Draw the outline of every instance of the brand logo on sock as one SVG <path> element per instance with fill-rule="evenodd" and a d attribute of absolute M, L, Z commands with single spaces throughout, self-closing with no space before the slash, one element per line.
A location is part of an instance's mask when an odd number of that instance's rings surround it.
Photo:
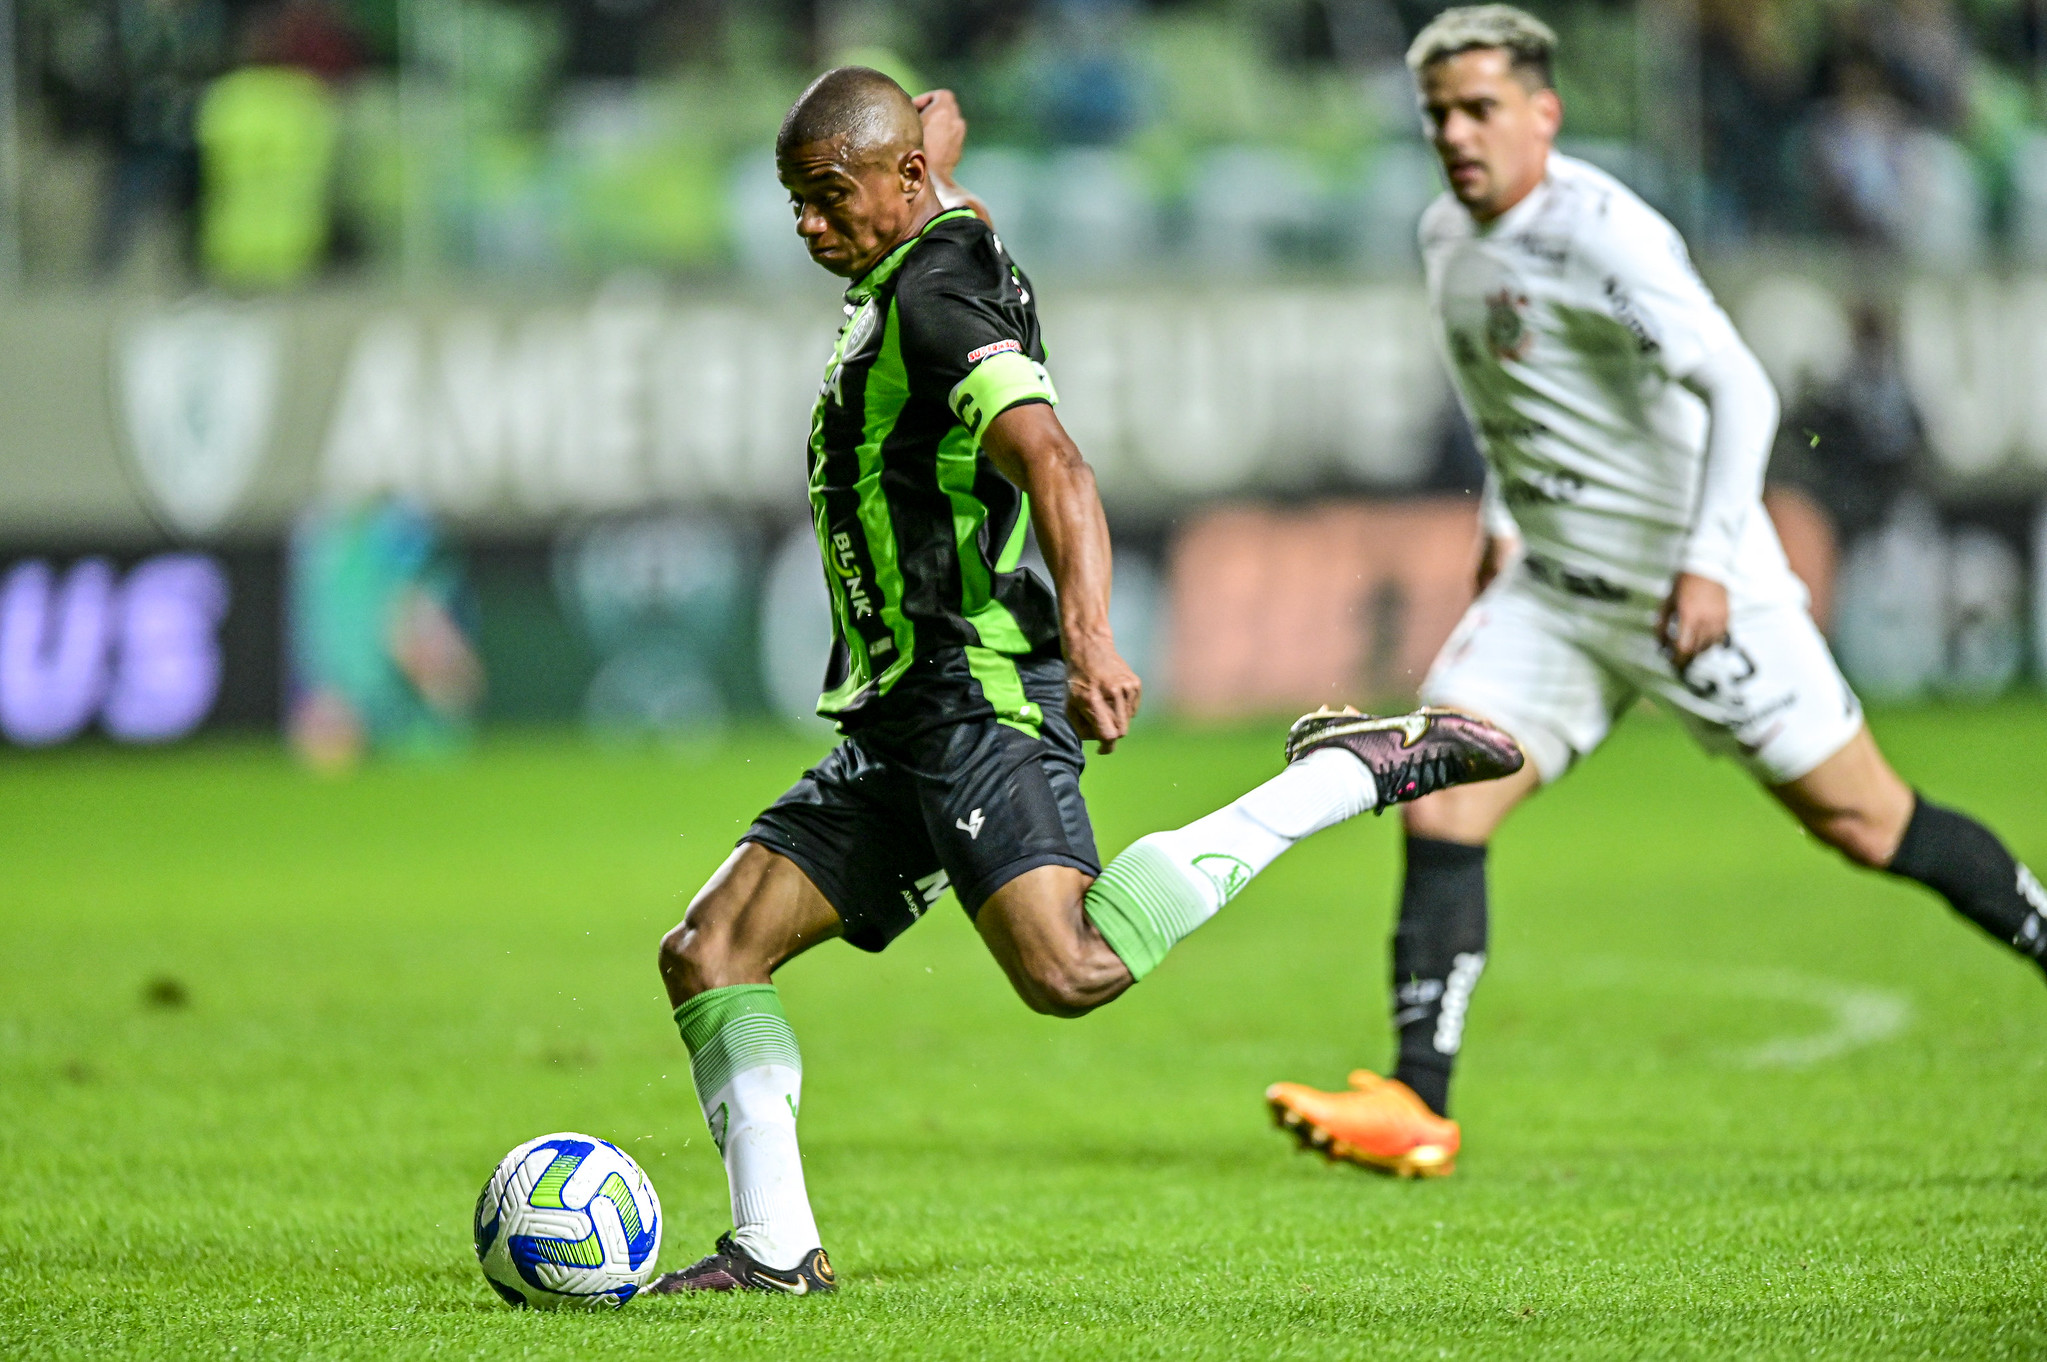
<path fill-rule="evenodd" d="M 1453 957 L 1453 966 L 1444 984 L 1440 1011 L 1433 1042 L 1436 1052 L 1447 1055 L 1455 1055 L 1461 1047 L 1462 1031 L 1471 996 L 1485 965 L 1485 955 L 1481 953 L 1460 953 Z"/>
<path fill-rule="evenodd" d="M 1235 857 L 1218 853 L 1211 853 L 1195 857 L 1192 864 L 1214 883 L 1226 903 L 1253 877 L 1249 864 Z"/>
<path fill-rule="evenodd" d="M 1411 978 L 1395 988 L 1393 1024 L 1397 1030 L 1426 1018 L 1432 1005 L 1440 999 L 1444 990 L 1444 981 L 1433 979 Z"/>
<path fill-rule="evenodd" d="M 956 819 L 956 827 L 967 832 L 972 840 L 977 840 L 979 832 L 984 825 L 983 809 L 975 808 L 967 819 Z"/>
<path fill-rule="evenodd" d="M 2016 890 L 2031 906 L 2036 913 L 2047 915 L 2047 889 L 2028 867 L 2020 863 L 2017 868 Z"/>
<path fill-rule="evenodd" d="M 729 1110 L 727 1104 L 721 1102 L 714 1113 L 706 1120 L 715 1145 L 722 1156 L 725 1150 L 726 1139 L 729 1127 Z"/>

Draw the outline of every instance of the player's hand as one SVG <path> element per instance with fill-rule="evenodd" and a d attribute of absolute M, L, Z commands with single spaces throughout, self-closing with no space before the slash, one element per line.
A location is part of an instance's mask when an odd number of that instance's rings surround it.
<path fill-rule="evenodd" d="M 1482 594 L 1518 551 L 1518 541 L 1511 537 L 1488 534 L 1483 539 L 1480 556 L 1475 575 L 1476 591 Z"/>
<path fill-rule="evenodd" d="M 1713 579 L 1687 572 L 1678 574 L 1671 594 L 1659 611 L 1657 633 L 1663 649 L 1682 674 L 1696 657 L 1728 638 L 1730 608 L 1726 586 Z"/>
<path fill-rule="evenodd" d="M 1110 753 L 1118 740 L 1127 734 L 1140 704 L 1142 684 L 1139 678 L 1117 652 L 1112 641 L 1105 637 L 1077 646 L 1069 639 L 1066 649 L 1069 718 L 1080 738 L 1097 740 L 1099 753 Z"/>
<path fill-rule="evenodd" d="M 932 174 L 940 182 L 950 184 L 961 156 L 968 127 L 955 96 L 949 89 L 939 89 L 916 96 L 913 101 L 922 122 L 926 160 Z"/>

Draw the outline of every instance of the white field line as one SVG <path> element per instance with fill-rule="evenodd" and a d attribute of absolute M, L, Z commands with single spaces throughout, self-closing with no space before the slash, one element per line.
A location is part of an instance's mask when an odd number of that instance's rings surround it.
<path fill-rule="evenodd" d="M 1910 997 L 1902 991 L 1836 980 L 1790 971 L 1632 963 L 1612 959 L 1587 961 L 1577 979 L 1590 987 L 1637 988 L 1656 991 L 1680 990 L 1696 994 L 1785 1003 L 1828 1013 L 1831 1023 L 1820 1029 L 1778 1036 L 1757 1045 L 1724 1053 L 1727 1059 L 1745 1068 L 1806 1068 L 1894 1037 L 1911 1027 L 1915 1013 Z"/>

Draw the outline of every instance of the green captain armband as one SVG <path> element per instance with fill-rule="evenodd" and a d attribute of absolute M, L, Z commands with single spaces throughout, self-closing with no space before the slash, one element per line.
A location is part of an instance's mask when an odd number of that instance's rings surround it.
<path fill-rule="evenodd" d="M 1045 367 L 1012 348 L 991 355 L 977 364 L 950 393 L 948 404 L 965 429 L 978 440 L 987 421 L 1022 401 L 1038 400 L 1057 405 L 1058 397 Z M 1015 342 L 1001 343 L 1013 347 Z"/>

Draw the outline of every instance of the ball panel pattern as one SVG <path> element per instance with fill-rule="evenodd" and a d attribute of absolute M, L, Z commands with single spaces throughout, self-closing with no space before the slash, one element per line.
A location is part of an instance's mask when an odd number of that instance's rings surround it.
<path fill-rule="evenodd" d="M 509 1153 L 494 1172 L 478 1200 L 473 1224 L 475 1249 L 487 1281 L 509 1303 L 550 1308 L 625 1304 L 651 1278 L 658 1253 L 661 1227 L 659 1201 L 643 1170 L 618 1146 L 583 1135 L 563 1133 L 532 1140 Z"/>

